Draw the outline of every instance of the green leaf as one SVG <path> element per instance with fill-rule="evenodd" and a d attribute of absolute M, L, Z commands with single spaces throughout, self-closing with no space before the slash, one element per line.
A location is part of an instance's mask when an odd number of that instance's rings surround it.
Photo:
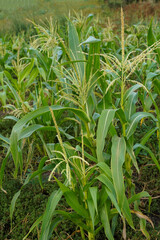
<path fill-rule="evenodd" d="M 23 129 L 19 135 L 18 140 L 19 140 L 30 137 L 35 131 L 39 130 L 44 127 L 43 125 L 33 124 L 33 125 L 26 127 L 28 128 Z"/>
<path fill-rule="evenodd" d="M 115 126 L 111 123 L 110 129 L 109 132 L 111 136 L 112 137 L 118 134 L 117 133 Z"/>
<path fill-rule="evenodd" d="M 123 204 L 125 193 L 124 183 L 123 178 L 123 174 L 122 167 L 124 162 L 125 162 L 126 144 L 124 138 L 120 138 L 116 136 L 112 138 L 112 146 L 111 153 L 112 151 L 111 160 L 111 169 L 113 181 L 117 197 L 120 208 L 124 205 Z"/>
<path fill-rule="evenodd" d="M 78 60 L 85 61 L 85 58 L 81 48 L 79 45 L 80 44 L 79 41 L 78 35 L 77 31 L 75 27 L 71 21 L 68 21 L 68 28 L 69 26 L 68 34 L 69 46 L 70 50 L 70 54 L 71 60 Z M 79 74 L 80 80 L 82 81 L 84 77 L 84 69 L 85 63 L 82 62 L 78 62 L 74 65 L 76 66 L 77 74 Z"/>
<path fill-rule="evenodd" d="M 146 81 L 147 81 L 154 78 L 155 77 L 159 75 L 158 73 L 153 72 L 149 72 L 147 75 Z"/>
<path fill-rule="evenodd" d="M 132 162 L 136 169 L 139 174 L 139 169 L 136 159 L 133 149 L 133 147 L 129 142 L 129 141 L 126 142 L 127 150 L 127 151 L 129 155 L 132 160 Z"/>
<path fill-rule="evenodd" d="M 43 157 L 40 162 L 38 166 L 38 170 L 42 170 L 43 167 L 45 163 L 48 158 L 47 157 Z M 42 178 L 42 173 L 40 173 L 39 176 L 39 182 L 42 189 L 43 189 Z"/>
<path fill-rule="evenodd" d="M 7 153 L 5 158 L 3 159 L 0 170 L 0 189 L 6 193 L 5 189 L 4 191 L 2 187 L 4 173 L 6 164 L 10 154 L 10 148 Z"/>
<path fill-rule="evenodd" d="M 61 216 L 57 216 L 59 217 L 54 218 L 50 226 L 49 235 L 49 239 L 51 239 L 52 238 L 54 229 L 59 225 L 59 223 L 63 221 L 63 217 Z"/>
<path fill-rule="evenodd" d="M 132 228 L 134 229 L 134 225 L 133 224 L 131 212 L 129 207 L 129 203 L 126 197 L 127 196 L 124 196 L 124 200 L 122 208 L 122 212 L 127 221 Z"/>
<path fill-rule="evenodd" d="M 49 198 L 47 204 L 43 217 L 42 222 L 41 234 L 40 235 L 40 240 L 48 240 L 49 238 L 50 228 L 55 209 L 62 196 L 62 192 L 59 188 L 59 190 L 54 191 Z"/>
<path fill-rule="evenodd" d="M 39 73 L 37 68 L 35 68 L 31 71 L 30 76 L 26 83 L 26 88 L 27 88 L 31 85 L 38 75 L 38 73 Z"/>
<path fill-rule="evenodd" d="M 4 91 L 0 91 L 0 98 L 2 106 L 5 106 L 7 102 L 7 94 L 6 96 L 7 92 L 5 90 Z"/>
<path fill-rule="evenodd" d="M 150 240 L 150 236 L 147 230 L 146 229 L 146 220 L 144 219 L 140 219 L 140 229 L 142 233 L 143 233 L 147 240 Z"/>
<path fill-rule="evenodd" d="M 48 171 L 48 169 L 44 170 L 40 169 L 27 176 L 27 178 L 26 178 L 24 183 L 20 190 L 13 196 L 10 207 L 10 213 L 11 224 L 12 226 L 13 211 L 14 213 L 15 205 L 17 200 L 20 195 L 21 191 L 24 187 L 25 185 L 29 183 L 29 181 L 30 181 L 35 177 L 43 172 Z"/>
<path fill-rule="evenodd" d="M 35 60 L 36 58 L 40 63 L 40 64 L 43 68 L 45 71 L 45 72 L 49 72 L 49 69 L 50 67 L 48 63 L 47 59 L 42 53 L 35 49 L 31 48 L 30 49 L 30 54 L 34 56 L 36 55 L 36 56 Z"/>
<path fill-rule="evenodd" d="M 10 214 L 11 228 L 12 230 L 12 223 L 13 213 L 15 208 L 15 204 L 19 196 L 20 196 L 21 190 L 19 190 L 14 196 L 12 199 L 10 207 Z"/>
<path fill-rule="evenodd" d="M 108 196 L 105 185 L 103 184 L 99 192 L 98 207 L 99 211 L 101 209 L 106 202 L 108 198 Z"/>
<path fill-rule="evenodd" d="M 143 145 L 147 144 L 146 143 L 155 131 L 158 130 L 158 127 L 156 127 L 152 129 L 145 134 L 141 140 L 140 144 Z M 140 148 L 137 148 L 135 152 L 136 157 L 139 153 L 140 151 Z"/>
<path fill-rule="evenodd" d="M 148 197 L 151 198 L 151 197 L 148 192 L 144 191 L 137 194 L 135 194 L 129 199 L 128 200 L 129 204 L 131 204 L 138 200 L 139 200 L 144 197 Z"/>
<path fill-rule="evenodd" d="M 34 59 L 32 59 L 29 65 L 25 67 L 25 69 L 24 70 L 20 72 L 20 79 L 19 79 L 21 83 L 26 77 L 28 77 L 34 65 Z"/>
<path fill-rule="evenodd" d="M 95 209 L 93 201 L 93 199 L 88 197 L 87 200 L 88 207 L 92 222 L 93 229 L 94 229 L 95 215 Z"/>
<path fill-rule="evenodd" d="M 106 175 L 102 174 L 98 176 L 97 179 L 102 182 L 105 186 L 106 187 L 105 190 L 107 194 L 110 198 L 112 202 L 116 208 L 120 215 L 121 215 L 121 211 L 117 202 L 116 195 L 116 193 L 114 187 L 112 183 L 108 177 Z"/>
<path fill-rule="evenodd" d="M 157 79 L 153 81 L 153 83 L 158 94 L 160 95 L 160 80 Z"/>
<path fill-rule="evenodd" d="M 39 74 L 40 74 L 42 78 L 46 81 L 47 79 L 46 73 L 44 69 L 42 67 L 38 67 Z"/>
<path fill-rule="evenodd" d="M 18 140 L 19 140 L 30 137 L 33 133 L 39 130 L 44 131 L 50 131 L 50 132 L 52 131 L 56 132 L 55 126 L 46 126 L 38 124 L 34 124 L 30 126 L 29 126 L 22 130 L 19 136 Z M 73 139 L 74 137 L 66 133 L 63 129 L 59 127 L 59 129 L 60 133 L 64 135 L 69 139 Z"/>
<path fill-rule="evenodd" d="M 156 36 L 154 35 L 152 27 L 152 23 L 153 19 L 151 19 L 150 23 L 150 27 L 149 28 L 147 37 L 148 45 L 149 46 L 153 45 L 157 40 Z M 160 52 L 159 48 L 154 51 L 157 53 L 157 59 L 160 64 Z"/>
<path fill-rule="evenodd" d="M 64 111 L 68 110 L 72 112 L 79 117 L 82 121 L 87 122 L 91 121 L 90 120 L 86 114 L 86 113 L 79 109 L 72 108 L 68 107 L 63 107 L 54 105 L 54 106 L 47 107 L 49 106 L 42 107 L 38 109 L 27 114 L 15 124 L 12 130 L 10 138 L 10 146 L 12 155 L 15 165 L 15 177 L 16 177 L 18 170 L 19 165 L 21 160 L 21 154 L 19 150 L 18 143 L 19 137 L 22 137 L 21 132 L 23 128 L 27 123 L 36 118 L 43 115 L 44 114 L 50 112 L 50 108 L 51 109 L 54 111 L 58 111 L 62 110 Z M 31 127 L 30 129 L 35 130 L 33 126 L 33 129 Z M 26 133 L 24 129 L 24 133 L 27 134 L 27 131 Z M 30 133 L 29 134 L 30 136 Z"/>
<path fill-rule="evenodd" d="M 127 121 L 126 122 L 126 117 L 122 109 L 118 109 L 116 112 L 116 117 L 120 120 L 121 124 L 125 124 Z"/>
<path fill-rule="evenodd" d="M 106 175 L 108 177 L 111 179 L 112 179 L 112 175 L 111 170 L 107 164 L 103 162 L 99 162 L 97 165 L 99 168 L 100 166 L 100 168 Z"/>
<path fill-rule="evenodd" d="M 7 116 L 3 118 L 6 119 L 12 120 L 16 122 L 20 119 L 14 116 Z"/>
<path fill-rule="evenodd" d="M 0 72 L 0 82 L 2 86 L 2 90 L 4 88 L 3 75 L 4 75 L 3 72 Z"/>
<path fill-rule="evenodd" d="M 85 151 L 84 152 L 84 156 L 90 160 L 96 163 L 97 163 L 97 159 L 91 155 L 89 154 Z M 76 147 L 76 150 L 81 152 L 82 154 L 82 149 L 78 144 Z"/>
<path fill-rule="evenodd" d="M 124 95 L 124 102 L 126 102 L 128 98 L 132 95 L 132 93 L 142 87 L 141 86 L 140 84 L 136 84 L 134 85 L 127 90 Z"/>
<path fill-rule="evenodd" d="M 90 120 L 84 111 L 83 111 L 79 109 L 67 107 L 57 106 L 59 105 L 54 105 L 52 106 L 45 106 L 38 109 L 27 114 L 21 119 L 17 122 L 13 128 L 14 131 L 19 131 L 30 121 L 40 116 L 41 116 L 46 113 L 50 112 L 50 108 L 51 109 L 54 111 L 58 111 L 62 110 L 64 111 L 68 110 L 72 112 L 79 117 L 82 121 L 87 122 L 91 121 Z"/>
<path fill-rule="evenodd" d="M 84 136 L 83 139 L 84 146 L 85 146 L 91 150 L 92 151 L 93 150 L 93 146 L 90 142 L 88 138 Z M 82 140 L 81 136 L 77 136 L 79 137 L 75 137 L 74 139 L 81 143 L 82 143 Z M 97 161 L 96 160 L 96 162 L 97 162 Z"/>
<path fill-rule="evenodd" d="M 103 155 L 103 151 L 105 144 L 105 139 L 110 125 L 113 119 L 115 114 L 115 110 L 111 109 L 105 109 L 107 110 L 103 110 L 101 115 L 99 119 L 97 133 L 97 140 L 96 138 L 97 146 L 97 154 L 98 162 L 104 161 Z"/>
<path fill-rule="evenodd" d="M 147 147 L 140 144 L 135 144 L 134 147 L 134 149 L 139 148 L 143 149 L 147 151 L 151 157 L 153 161 L 156 165 L 159 171 L 160 171 L 160 165 L 153 152 Z"/>
<path fill-rule="evenodd" d="M 98 189 L 97 187 L 90 187 L 89 189 L 94 205 L 94 207 L 97 213 L 98 213 L 97 203 Z"/>
<path fill-rule="evenodd" d="M 56 178 L 54 177 L 56 180 L 60 188 L 63 193 L 63 194 L 65 197 L 67 202 L 71 208 L 81 216 L 85 218 L 88 218 L 88 213 L 86 209 L 80 204 L 78 198 L 75 193 L 63 184 Z"/>
<path fill-rule="evenodd" d="M 66 192 L 65 191 L 64 195 L 68 204 L 70 205 L 72 209 L 76 211 L 79 215 L 85 218 L 88 218 L 88 213 L 83 206 L 79 203 L 78 198 L 74 192 L 70 190 Z"/>
<path fill-rule="evenodd" d="M 71 221 L 78 226 L 82 227 L 83 229 L 89 232 L 93 232 L 92 231 L 83 221 L 84 220 L 81 216 L 74 212 L 66 212 L 61 210 L 57 210 L 56 209 L 55 214 L 58 214 L 62 216 L 66 219 L 70 220 Z"/>
<path fill-rule="evenodd" d="M 33 224 L 30 229 L 28 233 L 26 234 L 28 235 L 24 235 L 26 236 L 22 239 L 25 240 L 28 236 L 34 229 L 36 227 L 42 222 L 42 217 L 44 216 L 40 216 Z"/>
<path fill-rule="evenodd" d="M 134 92 L 132 92 L 128 98 L 128 99 L 125 104 L 125 111 L 126 119 L 129 121 L 131 117 L 136 111 L 136 103 L 138 99 L 138 94 Z"/>
<path fill-rule="evenodd" d="M 85 44 L 90 44 L 94 43 L 101 42 L 101 40 L 96 38 L 92 36 L 89 36 L 88 39 L 81 43 L 80 45 Z"/>
<path fill-rule="evenodd" d="M 153 18 L 150 22 L 150 26 L 148 32 L 147 38 L 148 44 L 148 46 L 150 46 L 156 42 L 156 38 L 153 32 L 152 28 L 152 24 Z"/>
<path fill-rule="evenodd" d="M 145 112 L 138 112 L 134 114 L 131 118 L 129 126 L 126 131 L 126 134 L 127 140 L 135 131 L 138 123 L 141 119 L 150 117 L 155 121 L 157 121 L 153 114 Z"/>
<path fill-rule="evenodd" d="M 114 237 L 113 237 L 110 225 L 109 219 L 109 215 L 107 207 L 107 204 L 104 204 L 103 208 L 102 206 L 101 215 L 100 213 L 102 223 L 104 228 L 105 234 L 108 239 L 109 240 L 114 240 Z"/>
<path fill-rule="evenodd" d="M 97 82 L 98 78 L 99 80 L 101 76 L 100 70 L 99 72 L 100 68 L 100 43 L 99 41 L 94 43 L 93 43 L 89 45 L 89 53 L 87 61 L 86 70 L 86 81 L 89 82 L 92 77 L 92 83 L 95 83 L 91 85 L 93 86 L 92 87 L 89 92 L 89 94 Z"/>
<path fill-rule="evenodd" d="M 1 140 L 9 145 L 10 145 L 10 140 L 9 139 L 5 137 L 0 134 L 0 140 Z"/>
<path fill-rule="evenodd" d="M 14 97 L 16 102 L 17 106 L 20 107 L 21 100 L 15 89 L 12 84 L 9 80 L 8 77 L 9 77 L 8 74 L 10 75 L 6 70 L 5 73 L 7 77 L 7 79 L 5 79 L 5 82 L 7 86 L 8 86 Z"/>

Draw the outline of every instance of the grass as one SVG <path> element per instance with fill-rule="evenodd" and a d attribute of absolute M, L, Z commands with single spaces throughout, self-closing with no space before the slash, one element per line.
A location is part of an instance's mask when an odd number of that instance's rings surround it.
<path fill-rule="evenodd" d="M 0 32 L 4 34 L 4 33 L 11 32 L 17 32 L 22 30 L 26 30 L 29 24 L 28 25 L 27 19 L 37 20 L 42 19 L 40 20 L 44 20 L 46 17 L 53 16 L 57 18 L 62 18 L 67 15 L 68 15 L 69 11 L 76 10 L 82 10 L 89 11 L 92 9 L 93 13 L 97 11 L 97 5 L 99 9 L 101 7 L 98 5 L 96 0 L 94 1 L 87 1 L 87 2 L 83 0 L 79 1 L 73 0 L 75 1 L 69 0 L 57 0 L 59 1 L 53 0 L 50 1 L 44 0 L 39 1 L 35 0 L 33 1 L 29 0 L 25 1 L 25 0 L 8 1 L 0 0 Z"/>

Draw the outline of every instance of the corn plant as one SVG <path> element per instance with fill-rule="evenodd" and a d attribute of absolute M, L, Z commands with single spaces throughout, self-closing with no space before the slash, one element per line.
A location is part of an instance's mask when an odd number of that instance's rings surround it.
<path fill-rule="evenodd" d="M 49 198 L 44 213 L 31 227 L 30 232 L 41 223 L 40 240 L 50 239 L 54 230 L 59 223 L 65 220 L 73 221 L 79 227 L 82 239 L 94 240 L 101 229 L 104 229 L 106 237 L 110 240 L 114 239 L 115 228 L 120 218 L 123 224 L 123 238 L 127 240 L 126 229 L 127 224 L 133 229 L 135 229 L 132 213 L 140 219 L 140 229 L 147 239 L 151 239 L 146 229 L 146 220 L 153 226 L 152 221 L 139 210 L 139 202 L 141 198 L 148 197 L 150 206 L 151 198 L 147 192 L 136 193 L 132 175 L 133 167 L 139 174 L 139 167 L 136 157 L 141 149 L 147 151 L 160 171 L 160 165 L 158 159 L 145 144 L 153 133 L 160 130 L 160 118 L 156 97 L 159 93 L 158 82 L 158 73 L 151 75 L 152 70 L 157 68 L 156 61 L 150 67 L 147 80 L 141 81 L 141 76 L 145 71 L 145 67 L 154 51 L 158 52 L 159 42 L 152 38 L 154 42 L 148 43 L 148 47 L 136 57 L 131 46 L 127 51 L 124 33 L 124 21 L 123 10 L 121 10 L 121 39 L 118 38 L 121 45 L 116 55 L 117 44 L 114 44 L 113 54 L 105 53 L 105 48 L 102 41 L 95 36 L 90 36 L 86 39 L 81 39 L 79 30 L 81 25 L 68 20 L 68 36 L 63 39 L 59 34 L 50 34 L 45 29 L 36 25 L 37 29 L 41 30 L 33 48 L 29 50 L 29 55 L 33 59 L 29 65 L 34 61 L 38 73 L 41 77 L 39 91 L 36 96 L 41 96 L 40 104 L 37 103 L 36 108 L 17 121 L 12 130 L 10 139 L 0 137 L 7 145 L 8 151 L 1 167 L 0 176 L 0 185 L 2 189 L 2 180 L 7 159 L 11 153 L 15 166 L 14 175 L 15 179 L 19 173 L 23 175 L 24 170 L 23 153 L 23 142 L 34 135 L 39 137 L 43 145 L 45 155 L 38 165 L 38 169 L 26 178 L 20 191 L 15 194 L 12 200 L 10 211 L 10 217 L 12 221 L 16 201 L 25 185 L 34 177 L 38 177 L 41 187 L 43 188 L 42 176 L 44 172 L 50 172 L 49 181 L 56 181 L 59 189 L 53 192 Z M 143 123 L 145 118 L 150 118 L 157 124 L 156 128 L 151 129 L 140 141 L 135 143 L 134 137 L 137 126 L 139 122 Z M 63 195 L 70 208 L 65 211 L 56 208 Z M 63 124 L 73 125 L 75 129 L 69 134 Z M 54 133 L 53 139 L 46 139 L 44 136 L 47 131 Z M 43 93 L 43 84 L 50 92 L 47 97 Z M 138 102 L 142 103 L 143 111 L 138 111 Z M 49 101 L 52 94 L 56 95 L 49 107 Z M 61 173 L 62 179 L 55 177 L 56 172 Z M 57 59 L 59 47 L 61 51 L 61 57 Z M 149 80 L 156 78 L 152 86 Z M 151 90 L 157 88 L 156 96 Z M 148 36 L 152 32 L 150 25 Z M 54 43 L 54 50 L 49 44 Z M 104 48 L 101 54 L 101 44 Z M 24 238 L 28 238 L 29 232 Z M 155 110 L 151 111 L 154 105 Z M 53 54 L 52 61 L 50 58 Z"/>

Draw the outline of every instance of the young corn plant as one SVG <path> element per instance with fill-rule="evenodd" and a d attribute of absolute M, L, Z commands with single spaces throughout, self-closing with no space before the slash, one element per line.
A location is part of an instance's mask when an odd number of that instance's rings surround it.
<path fill-rule="evenodd" d="M 153 51 L 158 49 L 160 42 L 158 41 L 154 43 L 139 55 L 135 57 L 131 58 L 130 56 L 132 52 L 125 56 L 125 48 L 124 29 L 123 10 L 121 10 L 121 60 L 115 56 L 110 54 L 102 56 L 106 59 L 105 63 L 101 63 L 105 66 L 104 72 L 108 78 L 109 73 L 112 77 L 112 78 L 107 87 L 103 96 L 103 99 L 110 89 L 114 89 L 112 90 L 115 91 L 115 85 L 120 91 L 120 93 L 116 94 L 116 101 L 112 103 L 112 109 L 106 110 L 106 117 L 112 116 L 114 111 L 115 116 L 121 124 L 122 130 L 118 132 L 121 138 L 113 136 L 116 134 L 115 128 L 114 130 L 112 126 L 111 134 L 113 135 L 112 146 L 114 146 L 114 140 L 120 143 L 123 142 L 122 146 L 126 146 L 126 151 L 124 155 L 123 162 L 120 161 L 122 165 L 124 164 L 126 182 L 128 187 L 127 193 L 130 198 L 135 194 L 134 187 L 132 180 L 132 172 L 131 168 L 132 164 L 136 167 L 137 171 L 139 172 L 138 166 L 135 155 L 134 150 L 138 148 L 136 151 L 136 155 L 138 154 L 140 148 L 145 149 L 150 155 L 159 170 L 160 170 L 160 165 L 156 157 L 151 150 L 144 146 L 147 141 L 152 134 L 157 130 L 159 131 L 159 112 L 158 107 L 151 92 L 147 88 L 145 85 L 138 81 L 130 79 L 133 75 L 139 64 L 147 58 Z M 147 117 L 151 117 L 158 124 L 158 128 L 153 129 L 150 133 L 146 134 L 142 140 L 140 144 L 134 144 L 134 138 L 133 138 L 138 122 Z M 135 91 L 140 88 L 141 88 L 148 94 L 155 109 L 157 120 L 154 115 L 148 112 L 136 112 L 136 104 L 138 100 L 138 93 Z M 141 213 L 139 213 L 141 230 L 147 238 L 149 238 L 148 234 L 145 229 L 145 225 L 144 220 L 141 219 Z M 104 154 L 98 154 L 98 150 L 97 151 L 98 161 L 105 161 Z M 105 145 L 101 143 L 97 142 L 97 149 L 103 149 Z M 114 186 L 116 187 L 116 182 L 120 182 L 120 178 L 115 181 L 113 176 Z M 111 169 L 116 168 L 117 164 L 112 165 L 112 159 L 111 161 Z M 130 211 L 133 212 L 138 210 L 138 205 L 135 205 L 135 209 Z M 121 190 L 123 197 L 125 196 L 125 192 Z M 103 122 L 100 124 L 104 124 L 105 120 L 105 117 L 103 117 Z M 117 177 L 120 167 L 120 165 L 117 171 Z M 134 85 L 127 86 L 132 83 L 134 83 Z M 105 115 L 103 111 L 101 115 Z M 121 187 L 124 185 L 120 183 Z M 118 190 L 116 188 L 116 194 Z"/>
<path fill-rule="evenodd" d="M 66 101 L 65 103 L 80 109 L 86 113 L 88 117 L 92 119 L 91 123 L 85 124 L 84 127 L 84 136 L 88 139 L 91 150 L 95 157 L 95 144 L 93 136 L 94 136 L 94 129 L 95 125 L 93 117 L 95 107 L 96 103 L 96 98 L 94 94 L 94 90 L 97 82 L 100 77 L 101 77 L 100 72 L 100 63 L 99 59 L 100 43 L 100 39 L 95 38 L 91 36 L 85 41 L 80 44 L 78 34 L 75 27 L 71 21 L 68 22 L 68 42 L 69 46 L 67 48 L 64 42 L 60 39 L 62 46 L 63 51 L 66 55 L 68 59 L 67 63 L 63 61 L 52 69 L 54 70 L 57 77 L 57 83 L 61 84 L 61 88 L 58 93 L 59 97 L 58 103 L 64 98 Z M 89 45 L 89 51 L 87 55 L 83 52 L 81 46 Z M 65 65 L 70 65 L 70 67 L 65 67 Z"/>
<path fill-rule="evenodd" d="M 120 91 L 119 97 L 119 101 L 120 102 L 116 101 L 114 107 L 120 107 L 121 111 L 121 115 L 122 133 L 125 138 L 130 142 L 133 134 L 136 128 L 138 122 L 146 117 L 150 117 L 154 119 L 155 123 L 157 121 L 158 133 L 160 129 L 160 124 L 159 111 L 158 106 L 155 100 L 155 97 L 147 86 L 141 82 L 132 78 L 134 74 L 140 63 L 144 61 L 148 61 L 148 57 L 154 52 L 152 51 L 158 51 L 159 45 L 160 45 L 160 41 L 153 42 L 153 44 L 143 51 L 137 56 L 131 58 L 132 52 L 125 56 L 125 48 L 124 29 L 123 10 L 121 10 L 121 49 L 122 54 L 121 55 L 121 61 L 115 56 L 110 54 L 108 55 L 104 55 L 106 61 L 102 63 L 104 67 L 104 71 L 108 77 L 108 73 L 112 74 L 112 81 L 110 81 L 106 90 L 105 95 L 114 85 L 118 86 Z M 136 112 L 135 104 L 138 99 L 138 93 L 135 91 L 139 89 L 143 89 L 145 95 L 147 95 L 150 99 L 152 107 L 154 106 L 157 119 L 151 113 L 147 112 Z M 153 160 L 159 169 L 159 164 L 157 159 L 153 156 Z M 158 141 L 160 144 L 160 140 L 158 136 Z"/>
<path fill-rule="evenodd" d="M 12 64 L 13 66 L 11 67 L 12 71 L 12 75 L 9 71 L 5 70 L 3 72 L 3 82 L 9 91 L 9 92 L 14 100 L 13 102 L 9 102 L 10 104 L 3 107 L 9 108 L 12 104 L 15 107 L 12 107 L 18 110 L 21 110 L 22 113 L 26 113 L 30 111 L 31 107 L 28 100 L 26 96 L 28 90 L 28 95 L 30 95 L 29 90 L 34 81 L 38 74 L 38 72 L 34 66 L 34 59 L 29 60 L 29 58 L 27 62 L 27 60 L 23 58 L 20 59 L 20 47 L 19 45 L 17 52 L 17 59 L 15 62 L 13 59 Z M 15 77 L 12 76 L 14 73 Z"/>
<path fill-rule="evenodd" d="M 118 215 L 121 217 L 124 225 L 123 230 L 123 234 L 124 240 L 126 233 L 126 220 L 133 229 L 134 229 L 131 213 L 135 214 L 144 220 L 148 220 L 153 225 L 150 219 L 139 211 L 139 209 L 134 210 L 129 208 L 129 204 L 132 204 L 137 201 L 142 197 L 149 197 L 148 192 L 143 192 L 133 195 L 127 199 L 125 192 L 125 188 L 123 174 L 123 163 L 125 162 L 126 144 L 123 137 L 113 136 L 112 140 L 111 157 L 111 167 L 102 160 L 103 156 L 103 148 L 105 144 L 105 138 L 108 133 L 115 114 L 115 110 L 104 110 L 100 117 L 97 130 L 97 158 L 94 158 L 91 154 L 86 152 L 84 148 L 84 142 L 83 129 L 81 133 L 81 140 L 82 146 L 77 145 L 76 148 L 67 142 L 63 142 L 54 114 L 54 113 L 61 108 L 51 107 L 52 108 L 37 110 L 32 113 L 27 115 L 16 124 L 12 133 L 11 144 L 11 149 L 15 149 L 19 141 L 16 137 L 17 130 L 19 129 L 18 136 L 23 136 L 23 129 L 26 125 L 26 123 L 40 114 L 44 114 L 44 111 L 50 111 L 52 116 L 55 128 L 56 128 L 59 145 L 52 151 L 52 155 L 47 164 L 45 165 L 47 159 L 45 156 L 39 164 L 38 170 L 27 177 L 21 190 L 15 194 L 11 204 L 11 221 L 12 219 L 16 201 L 24 186 L 34 177 L 39 176 L 40 183 L 43 189 L 42 178 L 42 172 L 51 171 L 49 178 L 49 180 L 55 179 L 59 187 L 59 190 L 53 192 L 48 201 L 44 214 L 35 222 L 31 228 L 31 231 L 42 222 L 41 229 L 40 239 L 50 239 L 51 235 L 55 228 L 61 221 L 68 220 L 73 221 L 80 229 L 82 239 L 94 239 L 103 227 L 107 238 L 113 240 L 114 238 L 114 229 L 111 229 L 111 223 L 116 224 Z M 62 210 L 56 210 L 57 205 L 62 197 L 64 196 L 68 205 L 70 206 L 71 210 L 66 211 Z M 84 112 L 71 109 L 67 109 L 74 112 L 83 122 L 87 122 L 89 120 Z M 54 175 L 58 169 L 62 173 L 64 183 L 54 176 Z M 26 239 L 28 234 L 23 238 Z M 101 124 L 105 122 L 104 126 Z"/>

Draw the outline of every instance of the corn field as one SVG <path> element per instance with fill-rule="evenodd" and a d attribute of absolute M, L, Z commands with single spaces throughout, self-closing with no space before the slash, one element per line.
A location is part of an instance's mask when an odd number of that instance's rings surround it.
<path fill-rule="evenodd" d="M 33 27 L 26 32 L 21 32 L 17 35 L 3 36 L 0 40 L 0 104 L 3 127 L 4 131 L 0 133 L 0 145 L 1 157 L 0 180 L 1 200 L 6 199 L 0 206 L 5 207 L 9 190 L 5 185 L 8 179 L 19 183 L 18 187 L 11 195 L 9 209 L 7 214 L 2 214 L 2 223 L 0 229 L 0 238 L 21 240 L 30 239 L 49 240 L 56 239 L 95 240 L 106 239 L 110 240 L 119 239 L 158 239 L 160 222 L 158 218 L 160 214 L 158 206 L 159 201 L 160 141 L 160 28 L 159 21 L 152 19 L 147 23 L 140 22 L 130 26 L 126 24 L 122 7 L 119 13 L 119 20 L 120 24 L 115 27 L 115 23 L 109 18 L 104 18 L 102 23 L 102 16 L 86 15 L 82 12 L 75 12 L 60 23 L 51 17 L 44 22 L 38 23 L 30 20 Z M 24 205 L 25 199 L 31 192 L 24 190 L 39 185 L 39 195 L 34 194 L 38 202 L 31 211 L 32 203 Z M 45 195 L 45 204 L 39 212 L 42 200 Z M 9 3 L 17 8 L 20 1 Z M 46 190 L 46 185 L 51 183 L 51 191 Z M 25 8 L 30 5 L 31 1 L 25 1 Z M 147 168 L 150 173 L 146 172 L 145 179 L 141 179 Z M 7 122 L 12 125 L 7 129 Z M 19 229 L 25 223 L 25 228 Z M 34 211 L 35 215 L 30 219 Z M 3 220 L 5 216 L 9 217 Z"/>

